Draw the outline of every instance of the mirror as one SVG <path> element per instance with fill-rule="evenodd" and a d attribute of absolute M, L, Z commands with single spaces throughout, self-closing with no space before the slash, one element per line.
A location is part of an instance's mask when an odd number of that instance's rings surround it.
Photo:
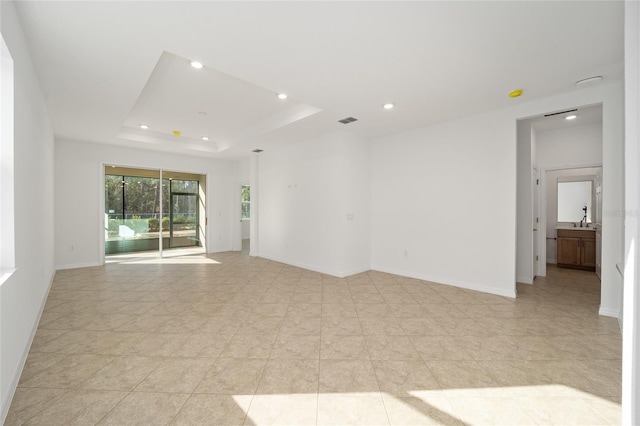
<path fill-rule="evenodd" d="M 577 177 L 558 179 L 557 189 L 558 201 L 557 222 L 580 222 L 591 223 L 593 220 L 593 200 L 594 196 L 593 187 L 593 177 L 580 176 L 582 177 Z"/>

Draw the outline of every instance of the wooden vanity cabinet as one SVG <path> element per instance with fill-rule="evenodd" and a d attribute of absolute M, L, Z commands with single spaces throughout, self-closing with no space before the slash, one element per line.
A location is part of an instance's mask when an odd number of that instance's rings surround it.
<path fill-rule="evenodd" d="M 596 257 L 596 245 L 595 232 L 577 229 L 576 230 L 566 229 L 557 229 L 557 257 L 558 267 L 591 270 L 595 271 Z"/>

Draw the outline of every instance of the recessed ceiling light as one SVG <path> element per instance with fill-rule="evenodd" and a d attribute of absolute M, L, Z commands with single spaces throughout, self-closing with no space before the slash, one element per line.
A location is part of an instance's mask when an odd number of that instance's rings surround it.
<path fill-rule="evenodd" d="M 280 93 L 277 95 L 279 99 L 283 100 L 287 99 L 288 96 L 284 93 Z"/>
<path fill-rule="evenodd" d="M 516 98 L 521 96 L 523 92 L 521 89 L 511 91 L 508 95 L 512 98 Z"/>
<path fill-rule="evenodd" d="M 570 116 L 566 116 L 565 119 L 568 120 L 572 120 L 577 118 L 577 115 L 568 115 Z"/>
<path fill-rule="evenodd" d="M 149 129 L 149 126 L 146 124 L 141 124 L 138 126 L 142 129 Z"/>
<path fill-rule="evenodd" d="M 385 103 L 383 106 L 383 108 L 389 110 L 394 108 L 396 106 L 392 103 Z"/>
<path fill-rule="evenodd" d="M 197 69 L 201 69 L 203 68 L 203 64 L 197 61 L 193 61 L 190 63 L 192 67 Z"/>
<path fill-rule="evenodd" d="M 208 141 L 209 139 L 210 138 L 206 136 L 202 136 L 202 140 L 204 141 Z"/>

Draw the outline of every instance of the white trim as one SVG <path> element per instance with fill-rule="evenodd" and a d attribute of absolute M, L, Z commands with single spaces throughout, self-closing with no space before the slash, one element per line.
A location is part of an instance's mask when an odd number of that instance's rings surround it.
<path fill-rule="evenodd" d="M 418 274 L 411 272 L 403 271 L 392 268 L 381 267 L 373 265 L 371 269 L 375 271 L 384 272 L 416 279 L 438 283 L 466 289 L 473 290 L 505 297 L 515 298 L 517 292 L 515 288 L 515 282 L 513 292 L 500 290 L 482 285 L 452 279 L 444 277 L 432 276 L 424 274 Z"/>
<path fill-rule="evenodd" d="M 128 168 L 142 170 L 155 171 L 159 172 L 160 188 L 160 195 L 162 199 L 162 184 L 164 172 L 182 173 L 205 176 L 205 218 L 206 224 L 204 232 L 205 237 L 205 241 L 202 245 L 206 254 L 207 253 L 210 237 L 208 232 L 210 228 L 208 224 L 209 210 L 209 174 L 205 172 L 189 171 L 178 170 L 171 168 L 147 166 L 149 167 L 120 163 L 122 162 L 101 162 L 99 182 L 102 189 L 103 194 L 100 198 L 99 206 L 100 212 L 100 218 L 99 222 L 102 222 L 99 238 L 99 257 L 100 265 L 104 265 L 106 260 L 105 249 L 104 226 L 105 203 L 104 196 L 105 178 L 107 167 L 114 166 L 120 168 Z M 159 231 L 159 258 L 163 258 L 163 251 L 162 244 L 163 240 L 162 217 L 162 202 L 160 202 L 160 207 L 159 212 L 160 216 Z M 81 268 L 86 266 L 77 266 Z"/>
<path fill-rule="evenodd" d="M 518 283 L 520 283 L 532 285 L 533 283 L 533 279 L 530 277 L 516 277 L 517 284 Z"/>
<path fill-rule="evenodd" d="M 620 314 L 620 310 L 613 310 L 605 308 L 604 308 L 600 306 L 598 311 L 599 315 L 603 316 L 612 317 L 618 319 Z"/>
<path fill-rule="evenodd" d="M 56 271 L 59 270 L 74 269 L 91 267 L 102 266 L 104 265 L 104 260 L 101 262 L 92 262 L 80 263 L 72 264 L 56 265 L 55 268 Z"/>
<path fill-rule="evenodd" d="M 312 271 L 317 272 L 336 277 L 341 278 L 347 277 L 353 275 L 369 271 L 370 269 L 369 267 L 359 268 L 348 270 L 341 271 L 320 267 L 313 265 L 297 262 L 293 262 L 279 258 L 275 257 L 260 256 L 261 258 L 305 269 Z"/>

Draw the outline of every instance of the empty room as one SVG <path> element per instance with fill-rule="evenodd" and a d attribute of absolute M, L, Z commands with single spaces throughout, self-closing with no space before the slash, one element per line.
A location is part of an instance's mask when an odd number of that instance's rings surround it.
<path fill-rule="evenodd" d="M 638 251 L 640 48 L 640 5 L 633 1 L 417 2 L 1 1 L 0 140 L 0 383 L 3 424 L 419 425 L 638 424 Z"/>

